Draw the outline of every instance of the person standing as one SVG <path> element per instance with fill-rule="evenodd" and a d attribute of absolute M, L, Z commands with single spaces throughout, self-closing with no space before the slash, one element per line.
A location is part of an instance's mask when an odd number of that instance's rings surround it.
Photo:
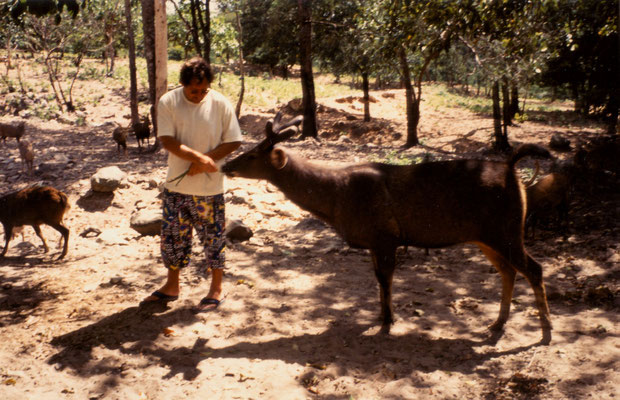
<path fill-rule="evenodd" d="M 192 251 L 192 228 L 196 230 L 205 252 L 206 262 L 203 269 L 212 271 L 210 290 L 194 309 L 198 312 L 216 309 L 223 300 L 222 284 L 225 261 L 225 225 L 224 176 L 219 170 L 220 161 L 239 147 L 242 139 L 239 125 L 233 107 L 223 95 L 210 87 L 214 76 L 208 63 L 199 56 L 184 62 L 180 72 L 180 82 L 182 86 L 166 93 L 160 99 L 157 112 L 158 137 L 162 146 L 168 153 L 168 171 L 163 196 L 163 215 L 161 235 L 162 260 L 168 272 L 165 284 L 142 301 L 141 305 L 151 303 L 166 303 L 177 299 L 180 292 L 180 272 L 189 264 Z"/>

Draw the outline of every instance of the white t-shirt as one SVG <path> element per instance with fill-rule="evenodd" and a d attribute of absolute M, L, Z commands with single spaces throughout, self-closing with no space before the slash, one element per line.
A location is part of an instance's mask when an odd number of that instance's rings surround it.
<path fill-rule="evenodd" d="M 221 93 L 211 89 L 198 105 L 187 100 L 183 92 L 183 86 L 168 92 L 161 97 L 157 108 L 158 137 L 165 136 L 172 136 L 181 143 L 204 154 L 223 143 L 242 141 L 240 128 L 235 114 L 231 104 Z M 185 175 L 181 181 L 167 182 L 186 172 L 192 163 L 169 152 L 168 161 L 168 169 L 165 188 L 171 191 L 190 195 L 209 196 L 224 193 L 224 176 L 221 172 L 207 173 L 200 173 L 193 176 Z M 221 160 L 215 164 L 219 166 L 224 162 Z"/>

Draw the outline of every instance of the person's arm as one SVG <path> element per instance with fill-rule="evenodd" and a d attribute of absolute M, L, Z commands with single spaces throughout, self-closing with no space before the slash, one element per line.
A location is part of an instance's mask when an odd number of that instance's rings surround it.
<path fill-rule="evenodd" d="M 236 150 L 240 147 L 242 141 L 223 143 L 218 146 L 212 150 L 206 153 L 205 155 L 209 156 L 212 160 L 216 162 L 222 159 Z"/>
<path fill-rule="evenodd" d="M 199 152 L 181 143 L 172 136 L 161 136 L 159 138 L 163 148 L 175 155 L 192 163 L 189 170 L 188 175 L 192 176 L 202 172 L 217 172 L 218 168 L 216 162 L 234 151 L 240 146 L 241 142 L 237 142 L 223 143 L 205 154 Z"/>
<path fill-rule="evenodd" d="M 194 175 L 200 172 L 216 172 L 218 169 L 213 159 L 212 158 L 193 149 L 179 142 L 178 140 L 171 136 L 160 136 L 159 139 L 163 148 L 180 158 L 190 161 L 192 163 L 188 175 Z"/>
<path fill-rule="evenodd" d="M 198 173 L 203 172 L 213 172 L 218 171 L 217 165 L 215 163 L 240 147 L 241 142 L 231 142 L 227 143 L 223 143 L 203 155 L 204 156 L 210 159 L 213 164 L 215 171 L 210 169 L 210 163 L 208 168 L 204 168 L 203 164 L 199 163 L 193 162 L 188 173 L 191 176 Z"/>

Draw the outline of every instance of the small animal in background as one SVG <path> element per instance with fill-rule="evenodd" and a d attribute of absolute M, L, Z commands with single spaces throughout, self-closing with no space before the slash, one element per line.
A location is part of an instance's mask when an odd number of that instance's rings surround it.
<path fill-rule="evenodd" d="M 50 186 L 32 186 L 25 189 L 0 196 L 0 221 L 4 228 L 6 244 L 1 254 L 0 258 L 4 257 L 7 251 L 14 232 L 14 228 L 29 225 L 33 227 L 38 237 L 42 240 L 45 252 L 50 251 L 41 232 L 40 225 L 45 223 L 58 231 L 64 240 L 64 246 L 59 259 L 64 258 L 68 249 L 69 229 L 63 225 L 63 216 L 70 207 L 67 196 L 62 192 Z"/>
<path fill-rule="evenodd" d="M 550 217 L 554 212 L 557 213 L 559 223 L 565 228 L 568 221 L 569 201 L 570 190 L 572 186 L 570 176 L 565 172 L 560 172 L 556 171 L 544 176 L 535 184 L 526 188 L 527 206 L 527 212 L 525 226 L 525 233 L 531 230 L 531 236 L 535 237 L 535 229 L 539 220 L 545 217 Z"/>
<path fill-rule="evenodd" d="M 125 155 L 127 154 L 127 145 L 126 141 L 127 141 L 128 128 L 127 128 L 119 126 L 114 129 L 113 134 L 113 139 L 117 144 L 117 150 L 120 154 L 121 146 Z"/>
<path fill-rule="evenodd" d="M 26 166 L 28 168 L 28 172 L 31 176 L 33 172 L 34 151 L 32 144 L 26 139 L 24 139 L 18 142 L 18 146 L 20 154 L 22 161 L 22 170 L 25 170 Z"/>
<path fill-rule="evenodd" d="M 140 117 L 141 121 L 136 123 L 132 124 L 132 128 L 137 140 L 141 152 L 143 143 L 146 139 L 147 144 L 147 148 L 150 144 L 149 140 L 150 136 L 150 120 L 147 114 L 147 116 Z"/>
<path fill-rule="evenodd" d="M 5 144 L 6 142 L 6 137 L 14 137 L 19 142 L 21 137 L 24 135 L 25 129 L 25 123 L 26 122 L 22 121 L 16 124 L 5 122 L 0 122 L 0 136 Z"/>

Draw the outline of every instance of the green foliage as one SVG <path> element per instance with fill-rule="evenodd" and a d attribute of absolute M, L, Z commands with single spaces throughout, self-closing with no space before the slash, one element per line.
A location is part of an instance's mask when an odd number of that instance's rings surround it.
<path fill-rule="evenodd" d="M 168 57 L 170 60 L 179 61 L 183 60 L 185 51 L 181 46 L 173 46 L 168 48 Z"/>
<path fill-rule="evenodd" d="M 277 78 L 266 78 L 262 76 L 245 76 L 245 87 L 244 104 L 253 107 L 272 107 L 277 104 L 287 103 L 296 98 L 301 98 L 302 90 L 298 80 Z M 323 82 L 315 87 L 317 97 L 345 96 L 358 94 L 357 90 L 353 89 L 350 84 L 335 84 L 333 75 L 327 74 L 323 75 L 317 74 L 314 79 Z M 237 99 L 240 87 L 239 77 L 233 71 L 217 73 L 212 87 L 222 93 L 233 102 Z M 168 86 L 173 87 L 178 85 L 180 68 L 183 62 L 168 61 Z M 141 75 L 145 69 L 140 67 L 145 60 L 138 59 L 138 70 Z M 124 68 L 118 68 L 114 78 L 124 75 Z M 326 81 L 331 83 L 322 83 Z"/>
<path fill-rule="evenodd" d="M 529 119 L 527 114 L 525 113 L 521 114 L 517 113 L 515 116 L 515 120 L 520 123 L 522 123 L 529 120 L 527 119 Z"/>
<path fill-rule="evenodd" d="M 426 106 L 435 110 L 450 108 L 455 108 L 459 107 L 467 109 L 475 113 L 489 115 L 492 107 L 491 99 L 484 97 L 464 95 L 455 90 L 448 89 L 444 84 L 435 84 L 433 85 L 429 85 L 426 90 L 428 94 L 426 98 Z"/>
<path fill-rule="evenodd" d="M 100 68 L 95 65 L 90 64 L 84 67 L 78 76 L 78 80 L 97 80 L 95 81 L 103 82 L 106 76 L 105 68 Z"/>
<path fill-rule="evenodd" d="M 273 69 L 277 66 L 290 66 L 296 62 L 299 48 L 298 43 L 297 2 L 287 0 L 245 0 L 229 4 L 225 11 L 239 11 L 243 33 L 243 50 L 246 60 L 255 64 L 267 65 Z"/>
<path fill-rule="evenodd" d="M 232 21 L 235 17 L 232 13 L 230 14 L 222 14 L 212 20 L 211 28 L 212 42 L 212 58 L 226 63 L 238 57 L 239 43 L 237 38 L 238 34 Z"/>
<path fill-rule="evenodd" d="M 58 107 L 55 103 L 50 103 L 46 106 L 36 105 L 32 110 L 34 115 L 38 118 L 45 121 L 49 121 L 57 118 L 61 113 Z"/>
<path fill-rule="evenodd" d="M 369 162 L 376 162 L 389 164 L 394 165 L 413 165 L 432 160 L 432 155 L 426 151 L 424 154 L 416 155 L 412 155 L 404 153 L 395 150 L 393 151 L 387 152 L 381 157 L 373 155 L 369 158 Z"/>
<path fill-rule="evenodd" d="M 86 126 L 86 117 L 82 115 L 81 115 L 76 119 L 75 124 L 77 126 Z"/>
<path fill-rule="evenodd" d="M 192 53 L 196 50 L 192 51 L 193 47 L 191 40 L 190 33 L 179 14 L 180 12 L 186 18 L 190 19 L 188 5 L 182 1 L 179 5 L 179 11 L 172 14 L 168 14 L 167 18 L 168 40 L 170 47 L 178 48 L 182 48 L 184 52 L 182 53 Z"/>
<path fill-rule="evenodd" d="M 583 0 L 572 3 L 558 2 L 556 7 L 549 7 L 545 14 L 548 20 L 548 30 L 555 26 L 555 35 L 550 37 L 549 46 L 551 55 L 541 79 L 544 84 L 559 87 L 568 87 L 573 95 L 576 103 L 576 109 L 584 114 L 592 113 L 610 117 L 615 113 L 617 117 L 620 87 L 620 63 L 618 53 L 619 44 L 618 27 L 618 0 Z"/>

